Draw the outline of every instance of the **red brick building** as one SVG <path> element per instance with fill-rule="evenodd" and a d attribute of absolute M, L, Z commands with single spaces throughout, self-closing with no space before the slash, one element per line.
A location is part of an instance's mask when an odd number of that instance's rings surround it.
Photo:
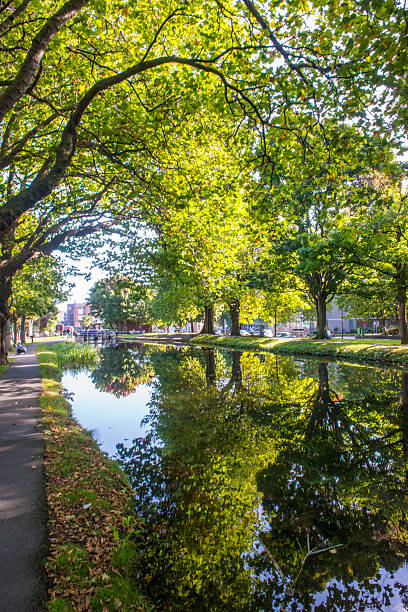
<path fill-rule="evenodd" d="M 67 304 L 67 310 L 64 314 L 64 326 L 68 326 L 76 328 L 81 328 L 80 320 L 86 315 L 90 314 L 90 305 L 85 303 L 75 303 Z"/>

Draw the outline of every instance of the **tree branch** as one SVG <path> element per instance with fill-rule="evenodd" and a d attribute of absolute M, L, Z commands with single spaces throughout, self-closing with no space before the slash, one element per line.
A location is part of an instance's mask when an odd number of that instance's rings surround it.
<path fill-rule="evenodd" d="M 85 6 L 88 0 L 68 0 L 54 15 L 49 18 L 35 37 L 20 69 L 11 83 L 0 96 L 0 123 L 4 120 L 5 116 L 29 89 L 36 77 L 36 73 L 40 66 L 42 58 L 48 46 L 54 37 L 65 24 L 70 19 L 80 10 Z"/>
<path fill-rule="evenodd" d="M 237 87 L 228 82 L 224 74 L 218 69 L 211 66 L 204 65 L 192 59 L 175 56 L 167 56 L 139 63 L 117 74 L 99 80 L 88 90 L 79 102 L 76 109 L 64 128 L 59 146 L 57 148 L 55 162 L 47 174 L 38 175 L 27 188 L 12 198 L 0 208 L 0 240 L 4 238 L 19 216 L 30 209 L 41 200 L 48 196 L 59 183 L 71 161 L 76 149 L 76 131 L 84 114 L 97 95 L 110 88 L 125 81 L 129 78 L 166 64 L 175 64 L 186 65 L 198 70 L 212 74 L 221 80 L 226 91 L 230 90 L 234 92 L 249 105 L 262 125 L 265 123 L 256 106 L 249 97 Z"/>
<path fill-rule="evenodd" d="M 1 23 L 0 24 L 0 34 L 2 34 L 13 22 L 25 9 L 31 1 L 32 0 L 23 0 L 19 6 Z"/>

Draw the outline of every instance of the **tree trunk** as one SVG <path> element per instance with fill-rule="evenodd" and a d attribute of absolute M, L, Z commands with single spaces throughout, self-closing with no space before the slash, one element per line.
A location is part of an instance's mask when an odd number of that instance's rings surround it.
<path fill-rule="evenodd" d="M 190 321 L 191 329 L 191 333 L 194 333 L 194 324 L 193 320 Z"/>
<path fill-rule="evenodd" d="M 11 295 L 11 280 L 7 280 L 4 282 L 0 283 L 0 365 L 6 365 L 8 362 L 7 356 L 8 356 L 7 336 L 8 328 L 8 322 L 10 317 L 9 306 L 9 299 Z"/>
<path fill-rule="evenodd" d="M 21 317 L 20 332 L 20 340 L 21 344 L 25 344 L 26 340 L 25 330 L 26 316 L 24 313 Z"/>
<path fill-rule="evenodd" d="M 277 310 L 275 307 L 274 314 L 274 335 L 276 338 L 277 328 Z"/>
<path fill-rule="evenodd" d="M 395 267 L 397 272 L 394 278 L 397 286 L 397 290 L 398 318 L 398 326 L 402 345 L 408 344 L 407 312 L 407 267 L 401 264 Z"/>
<path fill-rule="evenodd" d="M 327 313 L 326 315 L 327 307 L 326 301 L 327 297 L 323 294 L 319 294 L 314 300 L 316 308 L 317 320 L 317 328 L 316 333 L 317 331 L 316 337 L 319 339 L 326 339 L 326 319 Z"/>
<path fill-rule="evenodd" d="M 399 331 L 401 339 L 401 344 L 408 344 L 408 338 L 407 317 L 407 313 L 406 296 L 399 295 L 398 299 L 399 327 Z"/>
<path fill-rule="evenodd" d="M 214 307 L 212 306 L 206 306 L 205 309 L 204 323 L 202 328 L 201 333 L 206 334 L 214 334 Z"/>
<path fill-rule="evenodd" d="M 13 316 L 13 344 L 16 345 L 17 345 L 18 328 L 17 327 L 17 317 L 15 316 Z"/>
<path fill-rule="evenodd" d="M 231 318 L 231 336 L 240 336 L 240 326 L 239 322 L 240 314 L 240 300 L 236 298 L 231 301 L 229 307 Z"/>

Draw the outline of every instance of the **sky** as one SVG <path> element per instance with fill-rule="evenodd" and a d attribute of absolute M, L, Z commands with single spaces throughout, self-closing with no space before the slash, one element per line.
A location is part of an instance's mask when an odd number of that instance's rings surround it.
<path fill-rule="evenodd" d="M 73 283 L 74 286 L 67 301 L 58 304 L 57 306 L 60 311 L 66 311 L 67 303 L 72 303 L 75 301 L 78 303 L 85 302 L 87 297 L 88 297 L 90 288 L 99 280 L 106 276 L 106 272 L 98 268 L 91 269 L 92 261 L 90 258 L 83 257 L 78 261 L 73 261 L 69 258 L 65 256 L 60 258 L 68 265 L 75 265 L 81 273 L 90 272 L 91 276 L 90 280 L 85 280 L 84 276 L 74 275 L 67 275 L 67 283 Z"/>

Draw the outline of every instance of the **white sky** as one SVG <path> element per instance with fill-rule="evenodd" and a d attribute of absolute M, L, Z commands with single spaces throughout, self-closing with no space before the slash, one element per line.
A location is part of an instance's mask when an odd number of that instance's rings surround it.
<path fill-rule="evenodd" d="M 106 272 L 98 268 L 91 269 L 92 261 L 90 258 L 83 257 L 78 261 L 73 261 L 68 257 L 63 257 L 64 261 L 69 265 L 74 265 L 82 272 L 91 272 L 91 277 L 88 282 L 83 276 L 73 275 L 67 275 L 67 282 L 72 283 L 75 285 L 71 291 L 70 296 L 67 301 L 57 304 L 58 309 L 64 312 L 66 309 L 67 303 L 80 302 L 85 302 L 88 296 L 90 288 L 99 280 L 106 276 Z"/>

